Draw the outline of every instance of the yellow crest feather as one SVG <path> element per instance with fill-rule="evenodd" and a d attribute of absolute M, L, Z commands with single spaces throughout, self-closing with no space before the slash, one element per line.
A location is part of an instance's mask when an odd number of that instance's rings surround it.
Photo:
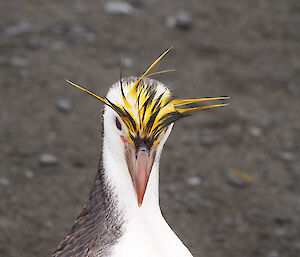
<path fill-rule="evenodd" d="M 69 80 L 66 80 L 73 86 L 86 92 L 110 107 L 122 118 L 128 129 L 128 140 L 133 144 L 136 137 L 139 137 L 149 141 L 150 144 L 155 146 L 159 141 L 159 137 L 167 128 L 171 124 L 179 119 L 188 115 L 188 113 L 198 110 L 200 110 L 226 106 L 226 103 L 218 103 L 210 105 L 203 105 L 203 102 L 214 101 L 222 101 L 230 98 L 226 96 L 194 99 L 172 99 L 171 95 L 167 89 L 162 92 L 158 90 L 156 82 L 151 84 L 147 78 L 153 75 L 160 74 L 172 71 L 173 70 L 165 70 L 149 74 L 153 67 L 172 49 L 170 48 L 164 52 L 153 62 L 140 78 L 130 82 L 124 82 L 123 78 L 120 79 L 120 90 L 122 102 L 112 103 L 109 99 L 100 97 L 91 91 Z"/>

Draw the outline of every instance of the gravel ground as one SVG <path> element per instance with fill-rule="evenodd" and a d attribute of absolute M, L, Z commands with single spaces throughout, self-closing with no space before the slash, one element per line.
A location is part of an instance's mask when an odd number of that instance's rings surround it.
<path fill-rule="evenodd" d="M 102 105 L 93 99 L 66 85 L 65 78 L 84 84 L 100 95 L 105 95 L 110 85 L 118 79 L 121 55 L 125 55 L 124 70 L 125 75 L 139 75 L 165 49 L 172 45 L 174 49 L 159 65 L 160 69 L 175 68 L 176 72 L 155 77 L 170 86 L 177 97 L 194 97 L 230 95 L 229 107 L 199 113 L 178 122 L 164 150 L 161 167 L 161 205 L 166 219 L 195 255 L 209 257 L 300 257 L 300 147 L 299 90 L 300 78 L 300 2 L 296 0 L 228 0 L 150 1 L 132 0 L 127 2 L 64 0 L 11 0 L 0 2 L 0 257 L 48 257 L 68 231 L 86 200 L 96 172 L 100 151 L 100 116 Z"/>

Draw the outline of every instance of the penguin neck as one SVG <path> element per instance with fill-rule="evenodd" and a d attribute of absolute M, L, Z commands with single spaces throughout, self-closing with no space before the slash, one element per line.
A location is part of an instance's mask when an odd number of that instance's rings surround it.
<path fill-rule="evenodd" d="M 103 166 L 105 179 L 111 188 L 115 197 L 116 203 L 121 214 L 123 214 L 125 219 L 128 220 L 135 219 L 139 216 L 146 218 L 156 213 L 161 215 L 159 204 L 159 156 L 157 156 L 152 168 L 142 205 L 139 208 L 136 192 L 132 182 L 132 180 L 126 164 L 125 158 L 121 155 L 118 157 L 113 154 L 105 137 L 104 136 L 103 145 Z"/>

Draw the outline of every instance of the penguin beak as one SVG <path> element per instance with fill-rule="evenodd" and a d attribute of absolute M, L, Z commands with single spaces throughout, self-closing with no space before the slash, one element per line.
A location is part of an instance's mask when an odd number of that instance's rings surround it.
<path fill-rule="evenodd" d="M 155 158 L 156 154 L 156 150 L 152 150 L 151 152 L 144 146 L 139 147 L 136 151 L 129 143 L 125 147 L 125 153 L 128 169 L 132 179 L 133 185 L 137 194 L 138 206 L 141 207 L 147 186 L 147 185 L 152 168 Z"/>

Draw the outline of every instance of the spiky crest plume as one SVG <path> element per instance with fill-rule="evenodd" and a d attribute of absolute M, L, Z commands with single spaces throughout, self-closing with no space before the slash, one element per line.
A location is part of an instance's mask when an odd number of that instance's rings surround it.
<path fill-rule="evenodd" d="M 173 99 L 168 90 L 159 93 L 157 89 L 157 84 L 153 83 L 151 84 L 146 78 L 153 75 L 168 72 L 173 70 L 165 70 L 148 74 L 152 69 L 170 50 L 171 48 L 162 53 L 149 67 L 143 74 L 142 76 L 130 82 L 123 80 L 121 72 L 119 84 L 120 88 L 120 93 L 122 97 L 122 101 L 113 103 L 109 99 L 101 97 L 79 85 L 73 82 L 68 80 L 70 84 L 86 92 L 104 103 L 114 110 L 122 119 L 128 129 L 128 140 L 134 145 L 136 138 L 141 138 L 147 141 L 152 146 L 158 144 L 160 135 L 166 130 L 169 125 L 183 117 L 188 115 L 192 111 L 207 109 L 226 106 L 227 104 L 223 103 L 208 105 L 202 105 L 203 102 L 210 101 L 225 100 L 230 98 L 226 96 L 218 97 L 209 97 L 198 99 Z"/>

